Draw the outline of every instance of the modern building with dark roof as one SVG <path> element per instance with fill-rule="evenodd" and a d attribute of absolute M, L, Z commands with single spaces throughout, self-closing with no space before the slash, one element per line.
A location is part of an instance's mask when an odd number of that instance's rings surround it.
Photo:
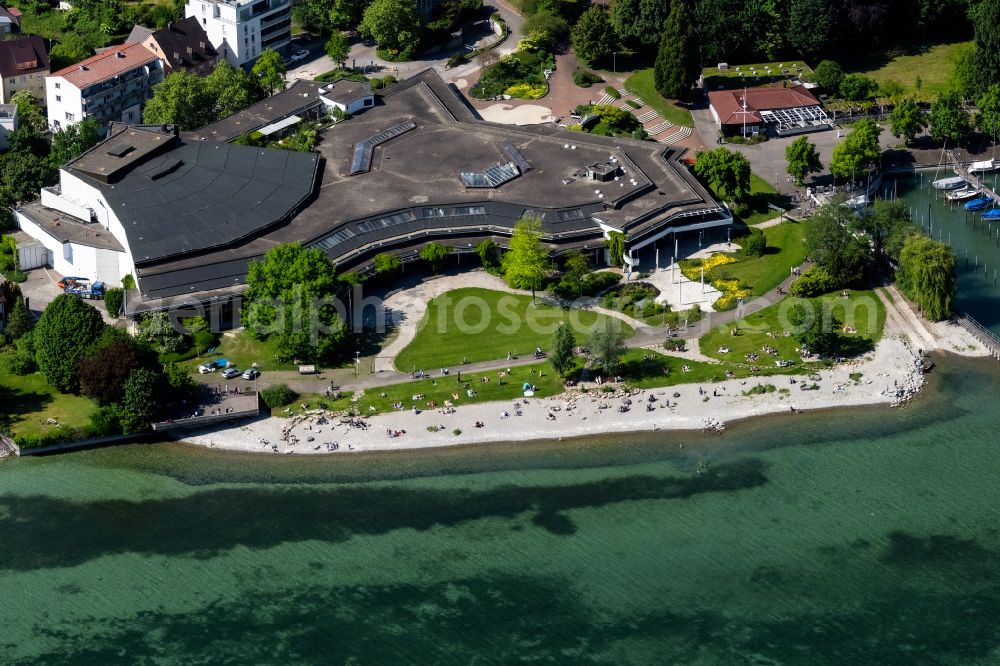
<path fill-rule="evenodd" d="M 17 91 L 28 90 L 35 98 L 45 101 L 45 78 L 49 73 L 49 61 L 43 38 L 36 36 L 27 36 L 17 39 L 0 41 L 0 99 L 0 103 L 6 104 Z"/>
<path fill-rule="evenodd" d="M 220 56 L 211 43 L 205 31 L 194 16 L 182 20 L 169 22 L 165 28 L 155 31 L 138 25 L 134 26 L 126 42 L 142 44 L 162 59 L 165 74 L 179 70 L 202 76 L 209 74 L 214 68 Z"/>
<path fill-rule="evenodd" d="M 749 135 L 766 132 L 781 136 L 786 136 L 829 129 L 830 122 L 818 99 L 803 85 L 786 88 L 770 86 L 745 89 L 710 91 L 708 95 L 711 113 L 725 135 Z"/>
<path fill-rule="evenodd" d="M 326 130 L 315 154 L 229 145 L 202 133 L 178 134 L 170 128 L 118 127 L 107 140 L 62 169 L 59 190 L 43 191 L 41 206 L 75 215 L 81 226 L 96 225 L 110 231 L 123 247 L 118 276 L 134 271 L 139 293 L 129 300 L 129 312 L 229 301 L 242 292 L 249 263 L 280 243 L 297 242 L 324 250 L 341 270 L 368 271 L 375 255 L 387 251 L 409 262 L 431 240 L 450 246 L 458 253 L 469 253 L 485 238 L 507 246 L 516 221 L 529 214 L 542 219 L 543 241 L 554 255 L 578 248 L 604 259 L 607 233 L 618 230 L 626 235 L 626 261 L 640 268 L 638 254 L 665 238 L 731 224 L 733 216 L 695 180 L 673 152 L 657 143 L 588 135 L 551 126 L 515 127 L 482 122 L 436 74 L 429 70 L 387 90 L 374 107 Z M 39 213 L 21 208 L 17 219 L 34 220 Z"/>

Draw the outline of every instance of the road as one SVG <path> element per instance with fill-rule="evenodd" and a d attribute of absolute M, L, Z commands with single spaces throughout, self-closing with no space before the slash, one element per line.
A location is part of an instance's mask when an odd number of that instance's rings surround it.
<path fill-rule="evenodd" d="M 384 76 L 390 74 L 399 79 L 404 79 L 428 68 L 434 69 L 448 82 L 466 78 L 479 70 L 481 66 L 473 62 L 450 69 L 445 65 L 452 55 L 465 49 L 448 51 L 406 62 L 394 63 L 383 60 L 377 56 L 375 44 L 355 35 L 352 39 L 352 46 L 346 65 L 364 69 L 368 74 Z M 325 53 L 321 42 L 316 40 L 303 45 L 311 54 L 309 59 L 289 69 L 287 73 L 287 80 L 304 79 L 313 79 L 320 74 L 333 70 L 336 66 Z M 490 0 L 489 4 L 506 22 L 510 33 L 508 38 L 496 51 L 502 55 L 515 51 L 517 43 L 521 40 L 523 19 L 513 6 L 504 0 Z"/>

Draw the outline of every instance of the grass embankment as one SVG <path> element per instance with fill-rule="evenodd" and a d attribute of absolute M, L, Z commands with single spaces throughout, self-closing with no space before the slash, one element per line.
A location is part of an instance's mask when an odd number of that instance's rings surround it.
<path fill-rule="evenodd" d="M 429 371 L 442 367 L 457 368 L 465 361 L 475 362 L 505 358 L 509 352 L 517 356 L 533 353 L 536 347 L 549 350 L 554 332 L 560 322 L 569 321 L 577 335 L 578 343 L 582 343 L 594 326 L 602 323 L 610 317 L 587 310 L 557 308 L 538 301 L 533 304 L 530 296 L 504 293 L 480 288 L 465 288 L 450 291 L 431 300 L 414 339 L 395 359 L 396 367 L 405 372 L 422 369 Z M 626 324 L 614 318 L 615 323 L 624 327 L 626 336 L 632 336 L 633 330 Z"/>
<path fill-rule="evenodd" d="M 913 55 L 901 55 L 870 69 L 856 71 L 872 78 L 877 82 L 896 81 L 902 85 L 904 95 L 914 95 L 918 100 L 931 101 L 936 95 L 949 89 L 956 59 L 963 49 L 971 46 L 972 42 L 957 42 L 948 44 L 940 44 L 932 46 L 921 53 Z M 918 76 L 920 80 L 920 89 L 916 89 Z"/>
<path fill-rule="evenodd" d="M 0 372 L 0 429 L 16 435 L 42 435 L 61 429 L 65 431 L 67 440 L 74 437 L 76 430 L 88 424 L 91 416 L 98 409 L 93 401 L 85 397 L 58 393 L 47 382 L 41 373 L 19 376 Z M 47 419 L 53 419 L 58 425 L 50 424 Z"/>
<path fill-rule="evenodd" d="M 742 221 L 749 226 L 753 226 L 774 218 L 781 214 L 780 211 L 774 210 L 770 205 L 777 206 L 785 210 L 789 209 L 791 204 L 787 196 L 778 193 L 772 185 L 756 174 L 751 174 L 750 189 L 750 195 L 746 204 L 746 210 L 739 216 Z"/>
<path fill-rule="evenodd" d="M 733 336 L 734 323 L 715 328 L 698 340 L 701 352 L 710 357 L 735 364 L 758 365 L 763 371 L 768 366 L 774 367 L 774 360 L 781 359 L 799 362 L 801 356 L 795 351 L 799 344 L 793 336 L 783 335 L 792 326 L 787 320 L 791 306 L 801 300 L 788 297 L 781 301 L 749 316 L 739 322 L 739 335 Z M 872 290 L 855 291 L 850 289 L 848 299 L 841 298 L 839 291 L 820 297 L 832 305 L 833 314 L 846 326 L 852 326 L 858 332 L 844 335 L 845 340 L 849 342 L 845 352 L 862 353 L 873 347 L 881 338 L 886 317 L 884 306 Z M 773 347 L 779 353 L 775 356 L 768 355 L 761 350 L 765 346 Z M 746 353 L 756 352 L 760 358 L 752 363 L 746 360 Z M 719 348 L 728 348 L 730 352 L 720 352 Z"/>
<path fill-rule="evenodd" d="M 730 65 L 727 70 L 721 70 L 716 67 L 706 67 L 702 71 L 707 91 L 747 86 L 751 87 L 771 84 L 801 73 L 808 76 L 813 70 L 803 61 L 782 61 L 769 63 Z"/>
<path fill-rule="evenodd" d="M 665 98 L 656 90 L 653 77 L 653 68 L 636 71 L 624 81 L 624 87 L 635 95 L 643 100 L 647 106 L 659 113 L 662 118 L 676 125 L 690 127 L 694 126 L 690 111 L 677 105 L 676 101 Z"/>

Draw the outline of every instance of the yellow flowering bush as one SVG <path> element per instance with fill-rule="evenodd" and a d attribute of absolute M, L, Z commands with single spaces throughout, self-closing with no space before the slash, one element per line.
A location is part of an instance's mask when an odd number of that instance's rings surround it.
<path fill-rule="evenodd" d="M 532 100 L 541 98 L 547 94 L 548 90 L 547 86 L 543 85 L 533 85 L 525 83 L 521 83 L 510 86 L 505 90 L 505 94 L 515 98 Z"/>
<path fill-rule="evenodd" d="M 747 299 L 751 296 L 752 290 L 746 287 L 738 279 L 731 279 L 725 280 L 720 279 L 712 281 L 712 286 L 721 292 L 721 296 L 713 303 L 713 308 L 717 311 L 732 309 L 740 298 Z"/>
<path fill-rule="evenodd" d="M 702 262 L 701 266 L 708 272 L 720 266 L 736 262 L 737 260 L 732 256 L 721 253 L 717 253 Z"/>

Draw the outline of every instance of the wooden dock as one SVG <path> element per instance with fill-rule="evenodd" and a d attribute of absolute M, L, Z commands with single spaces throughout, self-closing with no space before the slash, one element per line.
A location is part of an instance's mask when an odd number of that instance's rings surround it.
<path fill-rule="evenodd" d="M 988 349 L 993 358 L 1000 360 L 1000 338 L 973 318 L 961 312 L 956 312 L 955 318 L 957 322 L 968 331 Z"/>
<path fill-rule="evenodd" d="M 946 154 L 953 167 L 954 172 L 966 180 L 972 188 L 981 194 L 985 194 L 991 197 L 996 204 L 1000 205 L 1000 196 L 989 187 L 982 182 L 979 177 L 971 173 L 968 169 L 957 157 L 953 151 L 947 150 Z"/>

